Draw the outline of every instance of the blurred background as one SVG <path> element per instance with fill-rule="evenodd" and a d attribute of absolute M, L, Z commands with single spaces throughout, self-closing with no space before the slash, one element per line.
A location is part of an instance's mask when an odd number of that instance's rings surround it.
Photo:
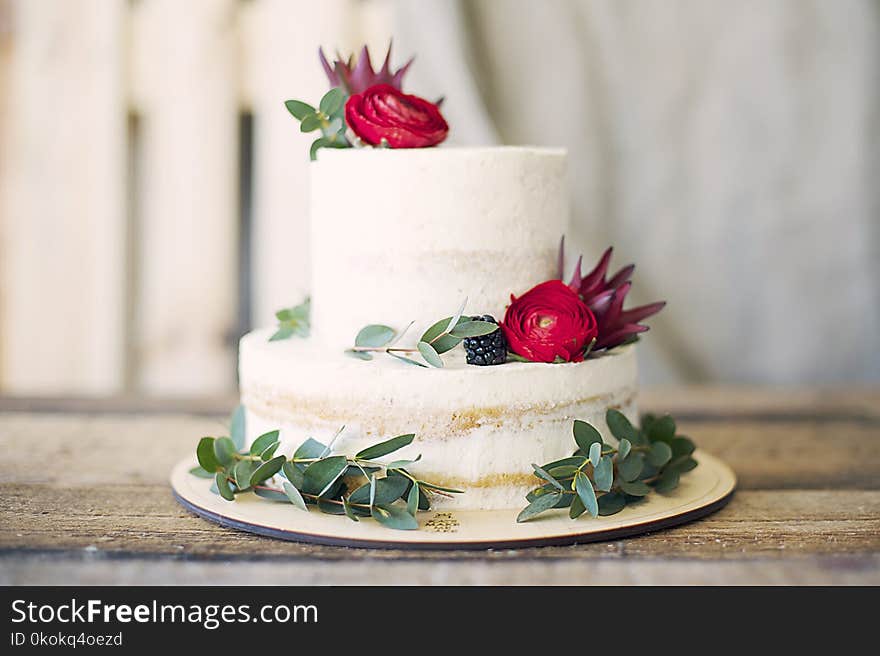
<path fill-rule="evenodd" d="M 573 221 L 570 247 L 594 261 L 609 243 L 615 245 L 615 266 L 638 262 L 631 302 L 670 301 L 640 346 L 644 383 L 720 382 L 798 385 L 879 382 L 880 366 L 880 3 L 875 0 L 541 0 L 308 0 L 0 0 L 0 394 L 45 395 L 109 394 L 208 395 L 234 391 L 236 339 L 251 327 L 272 323 L 274 310 L 297 303 L 308 292 L 307 207 L 308 144 L 281 103 L 289 97 L 316 101 L 328 86 L 317 59 L 317 45 L 347 53 L 367 42 L 379 60 L 393 34 L 396 65 L 417 54 L 405 89 L 430 98 L 443 96 L 453 144 L 527 144 L 563 146 L 569 150 Z"/>

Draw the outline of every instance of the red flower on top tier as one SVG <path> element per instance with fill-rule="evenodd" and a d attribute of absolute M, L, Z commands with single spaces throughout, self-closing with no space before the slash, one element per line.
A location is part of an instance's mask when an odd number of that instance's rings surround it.
<path fill-rule="evenodd" d="M 443 141 L 447 136 L 449 127 L 436 105 L 418 96 L 405 94 L 389 84 L 378 84 L 350 97 L 345 105 L 345 120 L 351 131 L 365 143 L 376 146 L 384 143 L 391 148 L 415 148 L 433 146 Z"/>
<path fill-rule="evenodd" d="M 559 280 L 551 280 L 540 284 L 517 298 L 513 295 L 501 326 L 511 351 L 529 360 L 548 363 L 560 360 L 567 362 L 578 362 L 584 359 L 585 349 L 598 334 L 596 318 L 576 292 Z"/>

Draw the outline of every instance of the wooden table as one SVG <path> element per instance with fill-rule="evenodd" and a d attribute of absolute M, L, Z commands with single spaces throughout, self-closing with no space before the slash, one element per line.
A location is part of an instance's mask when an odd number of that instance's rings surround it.
<path fill-rule="evenodd" d="M 155 584 L 159 583 L 288 584 L 396 583 L 429 584 L 631 583 L 670 584 L 813 583 L 880 584 L 880 390 L 788 391 L 698 388 L 649 392 L 642 397 L 643 409 L 672 412 L 699 446 L 725 459 L 739 475 L 739 489 L 726 509 L 695 523 L 627 540 L 569 547 L 471 552 L 409 552 L 334 548 L 276 541 L 222 528 L 188 513 L 173 501 L 167 479 L 173 464 L 193 451 L 198 436 L 221 432 L 233 399 L 194 402 L 129 400 L 41 400 L 0 398 L 0 486 L 0 584 Z"/>

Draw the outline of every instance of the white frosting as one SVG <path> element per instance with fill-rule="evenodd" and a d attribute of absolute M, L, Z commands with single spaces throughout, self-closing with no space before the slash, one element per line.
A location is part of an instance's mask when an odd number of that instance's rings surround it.
<path fill-rule="evenodd" d="M 470 492 L 455 499 L 456 508 L 518 507 L 532 484 L 530 462 L 539 464 L 570 455 L 575 448 L 571 433 L 572 419 L 584 419 L 605 432 L 604 413 L 609 406 L 618 407 L 634 419 L 637 371 L 634 347 L 628 346 L 587 362 L 566 364 L 514 363 L 489 367 L 466 366 L 459 348 L 444 356 L 447 366 L 442 369 L 423 369 L 383 356 L 369 362 L 357 360 L 338 352 L 327 352 L 325 346 L 312 340 L 267 341 L 271 330 L 260 330 L 243 337 L 240 348 L 240 380 L 242 400 L 248 409 L 248 439 L 279 427 L 287 454 L 309 436 L 326 442 L 344 423 L 346 427 L 334 445 L 338 451 L 351 454 L 366 446 L 398 434 L 416 432 L 416 441 L 393 456 L 407 459 L 421 453 L 423 460 L 411 468 L 430 480 L 475 486 Z M 512 475 L 518 479 L 514 484 L 502 477 Z"/>
<path fill-rule="evenodd" d="M 351 344 L 359 328 L 371 323 L 383 323 L 399 330 L 416 321 L 403 343 L 413 343 L 431 322 L 454 313 L 466 296 L 470 312 L 502 315 L 511 293 L 518 294 L 555 275 L 557 244 L 567 227 L 569 215 L 565 151 L 554 149 L 510 147 L 448 148 L 417 149 L 368 149 L 322 150 L 311 168 L 312 327 L 315 338 L 339 348 Z"/>

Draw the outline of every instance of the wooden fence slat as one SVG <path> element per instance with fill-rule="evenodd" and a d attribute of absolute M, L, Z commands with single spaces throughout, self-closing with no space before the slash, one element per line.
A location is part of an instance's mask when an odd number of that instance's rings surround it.
<path fill-rule="evenodd" d="M 327 82 L 317 58 L 317 47 L 323 43 L 326 49 L 347 51 L 357 46 L 356 3 L 351 0 L 330 0 L 319 3 L 292 3 L 285 0 L 263 0 L 257 4 L 246 36 L 249 68 L 242 73 L 249 81 L 255 124 L 255 172 L 252 254 L 253 269 L 252 290 L 253 321 L 257 326 L 272 323 L 274 310 L 299 302 L 309 289 L 308 216 L 308 148 L 314 136 L 300 133 L 296 122 L 283 107 L 284 99 L 295 98 L 316 102 L 327 89 Z"/>
<path fill-rule="evenodd" d="M 125 122 L 122 63 L 124 0 L 19 0 L 6 7 L 11 27 L 3 39 L 11 40 L 8 64 L 0 169 L 3 175 L 0 225 L 0 390 L 17 393 L 107 393 L 119 390 L 123 377 L 123 246 L 125 242 Z"/>
<path fill-rule="evenodd" d="M 206 394 L 230 389 L 234 383 L 233 334 L 237 304 L 237 261 L 238 135 L 236 14 L 239 4 L 234 0 L 198 0 L 182 4 L 174 0 L 145 0 L 135 6 L 132 22 L 132 65 L 141 86 L 135 95 L 141 99 L 141 178 L 138 182 L 139 273 L 135 336 L 138 365 L 137 385 L 142 391 L 172 394 Z"/>

